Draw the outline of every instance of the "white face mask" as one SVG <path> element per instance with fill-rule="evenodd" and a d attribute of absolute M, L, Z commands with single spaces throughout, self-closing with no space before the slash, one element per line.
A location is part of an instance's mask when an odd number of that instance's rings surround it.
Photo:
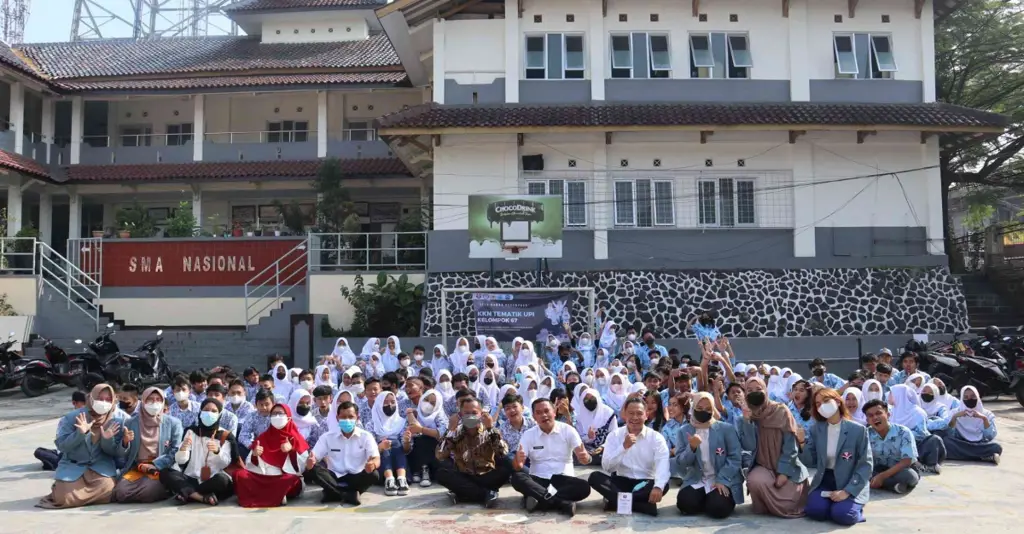
<path fill-rule="evenodd" d="M 234 395 L 228 397 L 229 403 L 236 406 L 242 404 L 240 403 L 244 402 L 246 397 L 243 395 Z"/>
<path fill-rule="evenodd" d="M 400 365 L 403 367 L 408 367 L 410 364 L 410 360 L 408 359 L 404 359 L 400 360 Z"/>
<path fill-rule="evenodd" d="M 519 353 L 519 357 L 525 359 L 526 359 L 530 358 L 531 354 L 530 350 L 525 349 L 521 349 Z"/>
<path fill-rule="evenodd" d="M 604 376 L 600 377 L 599 376 L 596 380 L 597 384 L 602 385 L 607 385 L 609 382 L 609 378 Z"/>
<path fill-rule="evenodd" d="M 626 337 L 630 341 L 635 341 L 637 337 L 636 334 L 630 334 Z"/>
<path fill-rule="evenodd" d="M 188 391 L 174 391 L 174 398 L 179 402 L 183 402 L 189 399 L 190 395 Z"/>
<path fill-rule="evenodd" d="M 445 393 L 449 393 L 449 392 L 453 391 L 453 387 L 451 383 L 449 382 L 440 382 L 438 385 L 438 389 Z"/>
<path fill-rule="evenodd" d="M 313 381 L 306 380 L 301 382 L 301 388 L 307 391 L 311 391 L 313 390 L 315 386 Z"/>
<path fill-rule="evenodd" d="M 556 339 L 551 339 L 549 342 L 549 347 L 557 348 L 560 344 L 558 340 Z"/>
<path fill-rule="evenodd" d="M 660 360 L 659 358 L 652 358 L 650 361 L 650 363 L 652 367 L 657 365 Z"/>
<path fill-rule="evenodd" d="M 364 389 L 364 385 L 360 382 L 361 383 L 352 384 L 349 388 L 350 391 L 356 394 L 360 394 L 363 393 Z"/>
<path fill-rule="evenodd" d="M 414 355 L 414 359 L 419 362 L 420 360 L 421 362 L 424 358 L 424 355 L 422 354 L 417 353 L 415 354 Z"/>
<path fill-rule="evenodd" d="M 873 391 L 868 391 L 863 394 L 866 402 L 873 400 L 881 400 L 882 396 L 881 392 Z"/>
<path fill-rule="evenodd" d="M 431 403 L 425 401 L 421 401 L 420 406 L 421 407 L 423 412 L 428 414 L 432 413 L 434 409 L 434 405 Z"/>
<path fill-rule="evenodd" d="M 293 384 L 297 384 L 299 383 L 299 379 L 298 376 L 294 376 L 290 379 Z"/>
<path fill-rule="evenodd" d="M 271 425 L 275 428 L 279 430 L 286 426 L 289 420 L 288 416 L 284 415 L 273 415 L 270 419 Z"/>
<path fill-rule="evenodd" d="M 152 403 L 146 403 L 144 406 L 145 412 L 151 416 L 155 416 L 163 411 L 164 405 L 162 402 L 154 402 Z"/>
<path fill-rule="evenodd" d="M 94 412 L 100 415 L 104 415 L 108 413 L 114 405 L 110 402 L 98 400 L 94 400 L 91 405 Z"/>
<path fill-rule="evenodd" d="M 612 384 L 610 387 L 611 391 L 617 394 L 621 393 L 623 387 L 622 384 Z"/>
<path fill-rule="evenodd" d="M 823 403 L 818 407 L 818 411 L 821 416 L 827 419 L 833 416 L 839 409 L 837 404 L 834 400 L 830 400 Z"/>

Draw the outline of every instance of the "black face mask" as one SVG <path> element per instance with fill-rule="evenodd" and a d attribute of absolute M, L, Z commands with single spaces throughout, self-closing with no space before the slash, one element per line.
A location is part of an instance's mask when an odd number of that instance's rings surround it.
<path fill-rule="evenodd" d="M 564 355 L 560 354 L 559 357 L 560 359 L 563 363 L 569 360 L 569 355 Z"/>
<path fill-rule="evenodd" d="M 757 407 L 763 405 L 766 399 L 765 393 L 761 391 L 753 391 L 746 394 L 746 400 L 749 406 L 753 407 Z"/>
<path fill-rule="evenodd" d="M 921 397 L 922 401 L 926 402 L 924 403 L 929 403 L 933 401 L 935 397 L 933 396 L 935 395 L 927 394 L 922 394 Z"/>
<path fill-rule="evenodd" d="M 382 409 L 384 414 L 389 417 L 395 414 L 398 407 L 394 406 L 384 406 Z"/>
<path fill-rule="evenodd" d="M 823 376 L 826 370 L 822 367 L 817 367 L 812 370 L 814 376 L 819 377 Z"/>
<path fill-rule="evenodd" d="M 134 404 L 132 404 L 127 401 L 119 401 L 119 406 L 121 410 L 127 412 L 131 413 L 130 412 L 134 411 Z"/>
<path fill-rule="evenodd" d="M 944 396 L 946 394 L 946 390 L 945 387 L 939 387 L 939 392 L 940 396 Z"/>
<path fill-rule="evenodd" d="M 584 406 L 587 410 L 592 411 L 596 410 L 598 405 L 596 399 L 588 398 L 583 402 Z"/>
<path fill-rule="evenodd" d="M 311 407 L 302 405 L 298 405 L 296 408 L 296 413 L 300 416 L 305 416 L 309 414 L 311 410 Z"/>
<path fill-rule="evenodd" d="M 978 403 L 978 399 L 966 399 L 968 400 L 964 400 L 964 403 L 967 407 L 972 409 L 976 407 Z"/>
<path fill-rule="evenodd" d="M 703 411 L 697 410 L 693 412 L 694 418 L 697 422 L 704 423 L 710 421 L 712 417 L 712 413 L 709 411 Z"/>
<path fill-rule="evenodd" d="M 652 338 L 650 339 L 646 339 L 645 342 L 648 346 L 654 346 L 655 342 L 656 341 Z"/>
<path fill-rule="evenodd" d="M 286 376 L 286 374 L 284 373 L 278 373 L 276 376 L 278 380 L 284 380 Z"/>
<path fill-rule="evenodd" d="M 576 382 L 569 382 L 565 384 L 568 390 L 569 390 L 568 394 L 571 396 L 573 394 L 576 387 L 580 383 Z"/>
<path fill-rule="evenodd" d="M 494 380 L 491 378 L 489 377 L 484 379 L 484 383 L 487 385 L 491 385 L 492 384 Z"/>

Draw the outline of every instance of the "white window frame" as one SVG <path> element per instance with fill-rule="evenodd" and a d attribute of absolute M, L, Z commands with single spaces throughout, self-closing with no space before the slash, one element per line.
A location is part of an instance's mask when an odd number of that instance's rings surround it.
<path fill-rule="evenodd" d="M 757 221 L 758 213 L 756 199 L 756 189 L 757 179 L 749 176 L 722 176 L 720 177 L 708 177 L 700 178 L 696 181 L 697 193 L 697 215 L 696 219 L 698 227 L 725 228 L 754 228 L 759 226 Z M 752 199 L 752 205 L 754 209 L 753 223 L 740 223 L 738 215 L 739 208 L 738 189 L 739 182 L 746 182 L 751 183 Z M 712 183 L 714 187 L 714 209 L 715 223 L 701 223 L 700 218 L 703 203 L 701 183 Z M 721 180 L 733 180 L 732 192 L 733 217 L 732 224 L 723 224 L 723 215 L 721 189 Z"/>
<path fill-rule="evenodd" d="M 673 179 L 638 178 L 633 179 L 617 179 L 613 181 L 612 193 L 613 197 L 613 226 L 622 227 L 652 228 L 657 227 L 676 227 L 676 214 L 674 198 L 675 185 Z M 640 200 L 637 194 L 637 180 L 650 180 L 650 200 L 651 226 L 638 226 L 638 208 Z M 669 187 L 669 204 L 671 208 L 671 221 L 659 222 L 657 214 L 657 187 L 658 183 L 667 183 Z M 630 203 L 632 219 L 628 222 L 621 222 L 618 217 L 618 212 L 617 208 L 620 203 L 617 186 L 621 183 L 629 183 L 632 199 Z"/>
<path fill-rule="evenodd" d="M 174 123 L 165 125 L 165 130 L 166 134 L 165 139 L 165 144 L 168 146 L 186 146 L 187 143 L 194 142 L 194 123 Z M 189 132 L 184 134 L 182 131 L 186 125 L 188 126 Z M 178 133 L 171 133 L 170 131 L 174 127 L 178 128 Z M 170 139 L 175 139 L 176 143 L 172 144 Z"/>
<path fill-rule="evenodd" d="M 878 72 L 886 72 L 891 73 L 898 72 L 898 65 L 895 57 L 891 34 L 868 34 L 868 38 L 870 43 L 870 52 L 874 58 L 875 64 L 878 68 Z M 889 50 L 888 53 L 890 57 L 892 66 L 885 68 L 882 67 L 882 63 L 879 59 L 875 43 L 875 38 L 883 38 L 887 41 Z"/>
<path fill-rule="evenodd" d="M 587 60 L 588 56 L 587 51 L 585 35 L 582 33 L 565 33 L 561 33 L 562 53 L 562 80 L 577 80 L 586 79 L 587 67 Z M 582 62 L 581 66 L 577 68 L 576 67 L 570 68 L 568 64 L 568 37 L 579 37 L 581 46 L 580 54 Z M 574 72 L 581 72 L 580 78 L 569 78 L 567 74 L 570 70 Z"/>
<path fill-rule="evenodd" d="M 753 62 L 752 53 L 750 47 L 750 42 L 748 34 L 742 33 L 726 33 L 726 42 L 728 47 L 728 51 L 734 67 L 750 69 L 753 68 Z M 733 43 L 733 38 L 740 38 L 743 40 L 745 47 L 743 50 L 747 56 L 747 60 L 742 64 L 737 60 Z"/>
<path fill-rule="evenodd" d="M 856 56 L 856 50 L 855 37 L 854 33 L 835 33 L 833 36 L 833 41 L 834 55 L 836 63 L 836 74 L 852 76 L 856 77 L 859 73 L 859 63 Z M 841 37 L 848 39 L 850 44 L 850 52 L 843 52 L 851 55 L 855 70 L 851 71 L 843 69 L 843 62 L 842 62 L 838 45 L 838 39 Z"/>
<path fill-rule="evenodd" d="M 118 138 L 118 143 L 120 147 L 127 147 L 132 148 L 139 147 L 152 146 L 153 136 L 153 128 L 152 124 L 126 124 L 119 127 Z M 133 139 L 135 144 L 126 144 L 125 139 Z M 138 133 L 126 133 L 127 131 L 136 131 L 137 129 Z"/>
<path fill-rule="evenodd" d="M 543 186 L 544 191 L 541 195 L 551 195 L 551 182 L 561 182 L 563 202 L 563 227 L 568 228 L 582 228 L 587 227 L 589 223 L 587 211 L 587 198 L 588 190 L 586 181 L 569 179 L 553 178 L 545 179 L 538 178 L 525 181 L 527 194 L 530 194 L 530 185 L 534 184 L 538 184 Z M 570 221 L 569 212 L 570 201 L 569 196 L 569 183 L 583 186 L 583 222 L 574 222 Z M 571 203 L 575 206 L 578 203 Z"/>
<path fill-rule="evenodd" d="M 712 47 L 711 32 L 699 32 L 695 33 L 691 33 L 688 38 L 689 42 L 691 58 L 692 63 L 695 67 L 711 69 L 712 74 L 715 66 Z M 707 54 L 708 63 L 698 63 L 696 49 L 693 42 L 694 37 L 704 37 L 707 41 L 707 48 L 705 49 Z"/>
<path fill-rule="evenodd" d="M 540 34 L 526 34 L 524 38 L 524 66 L 523 79 L 540 80 L 547 79 L 547 61 L 548 57 L 547 50 L 547 33 Z M 529 66 L 529 54 L 528 43 L 530 38 L 536 38 L 540 39 L 542 46 L 541 58 L 542 60 L 542 66 Z M 527 71 L 534 70 L 541 69 L 544 75 L 542 78 L 527 78 Z"/>
<path fill-rule="evenodd" d="M 750 70 L 754 67 L 750 43 L 749 34 L 744 32 L 712 31 L 694 32 L 689 34 L 691 61 L 693 67 L 708 69 L 708 77 L 698 79 L 752 79 Z M 722 78 L 715 77 L 714 45 L 713 34 L 721 34 L 725 36 L 725 62 L 724 69 L 726 75 Z M 742 65 L 738 64 L 735 60 L 731 38 L 741 36 L 746 44 L 746 51 L 749 61 Z M 694 36 L 704 37 L 707 41 L 708 45 L 707 51 L 709 63 L 698 63 L 693 41 Z M 746 77 L 730 77 L 730 61 L 733 67 L 746 69 Z"/>
<path fill-rule="evenodd" d="M 648 51 L 648 74 L 650 79 L 663 79 L 672 77 L 672 64 L 671 41 L 668 33 L 654 32 L 646 32 Z M 664 68 L 660 68 L 655 65 L 653 45 L 653 38 L 664 38 L 666 46 L 665 54 L 668 54 L 668 64 Z M 652 75 L 656 72 L 664 72 L 668 74 L 663 78 L 659 78 Z"/>
<path fill-rule="evenodd" d="M 584 80 L 587 76 L 587 64 L 588 52 L 585 34 L 580 32 L 545 32 L 541 33 L 528 33 L 524 34 L 523 42 L 524 66 L 522 74 L 524 80 L 548 80 L 552 81 L 573 80 Z M 549 35 L 559 35 L 561 44 L 562 78 L 558 79 L 548 77 L 548 39 Z M 540 69 L 541 67 L 529 66 L 528 59 L 529 55 L 527 43 L 530 38 L 540 38 L 544 49 L 542 54 L 544 78 L 527 78 L 527 71 Z M 579 38 L 582 46 L 581 54 L 582 62 L 581 67 L 570 67 L 568 63 L 567 37 Z M 571 78 L 566 75 L 570 72 L 580 72 L 582 77 L 575 77 Z"/>
<path fill-rule="evenodd" d="M 609 46 L 611 70 L 629 70 L 629 79 L 633 79 L 634 68 L 632 50 L 632 33 L 613 33 L 609 36 Z M 614 42 L 615 38 L 625 38 L 627 46 L 628 66 L 620 66 L 616 65 Z M 609 78 L 611 78 L 611 72 L 609 72 Z M 628 78 L 618 78 L 621 79 L 626 79 Z"/>

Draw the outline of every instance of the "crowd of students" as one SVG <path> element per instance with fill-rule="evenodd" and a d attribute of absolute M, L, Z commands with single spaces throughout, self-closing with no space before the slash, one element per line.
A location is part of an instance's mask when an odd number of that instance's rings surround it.
<path fill-rule="evenodd" d="M 266 374 L 250 367 L 239 376 L 225 367 L 178 376 L 167 390 L 98 384 L 73 398 L 76 407 L 58 423 L 55 450 L 39 449 L 35 455 L 56 474 L 52 491 L 38 505 L 45 508 L 66 508 L 112 502 L 153 502 L 169 499 L 215 505 L 234 496 L 242 507 L 274 507 L 300 497 L 306 486 L 322 487 L 321 501 L 360 505 L 360 494 L 379 484 L 387 496 L 409 494 L 411 486 L 444 485 L 452 503 L 496 504 L 500 487 L 510 484 L 527 510 L 551 510 L 573 515 L 577 504 L 595 491 L 604 498 L 605 511 L 615 510 L 621 493 L 631 493 L 633 512 L 654 515 L 673 488 L 679 512 L 725 519 L 749 496 L 754 513 L 787 518 L 806 517 L 848 525 L 862 521 L 872 490 L 910 493 L 925 474 L 940 475 L 945 459 L 999 463 L 1001 448 L 996 441 L 996 420 L 971 386 L 952 397 L 942 382 L 919 371 L 917 354 L 905 353 L 896 372 L 889 349 L 862 358 L 862 367 L 845 380 L 829 372 L 823 359 L 810 361 L 808 379 L 788 369 L 740 362 L 707 313 L 689 325 L 699 349 L 698 358 L 664 349 L 651 332 L 628 329 L 620 339 L 615 323 L 604 322 L 597 337 L 583 334 L 562 341 L 551 335 L 541 350 L 517 337 L 507 355 L 493 337 L 459 338 L 450 354 L 443 345 L 403 352 L 399 338 L 372 339 L 357 353 L 343 337 L 313 370 L 289 369 L 281 358 L 273 357 Z M 579 465 L 599 466 L 586 479 L 575 476 Z"/>

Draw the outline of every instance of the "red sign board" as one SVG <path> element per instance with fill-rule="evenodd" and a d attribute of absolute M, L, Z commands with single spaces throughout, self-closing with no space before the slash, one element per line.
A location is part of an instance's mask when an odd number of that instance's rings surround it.
<path fill-rule="evenodd" d="M 118 287 L 162 286 L 242 286 L 260 274 L 254 284 L 275 283 L 276 278 L 285 285 L 304 284 L 307 265 L 306 250 L 293 250 L 302 240 L 255 238 L 210 238 L 212 239 L 178 240 L 169 239 L 138 241 L 126 240 L 104 240 L 102 244 L 102 285 Z M 280 274 L 277 268 L 266 269 L 279 260 Z M 86 255 L 92 252 L 83 252 L 83 262 L 87 261 Z"/>

